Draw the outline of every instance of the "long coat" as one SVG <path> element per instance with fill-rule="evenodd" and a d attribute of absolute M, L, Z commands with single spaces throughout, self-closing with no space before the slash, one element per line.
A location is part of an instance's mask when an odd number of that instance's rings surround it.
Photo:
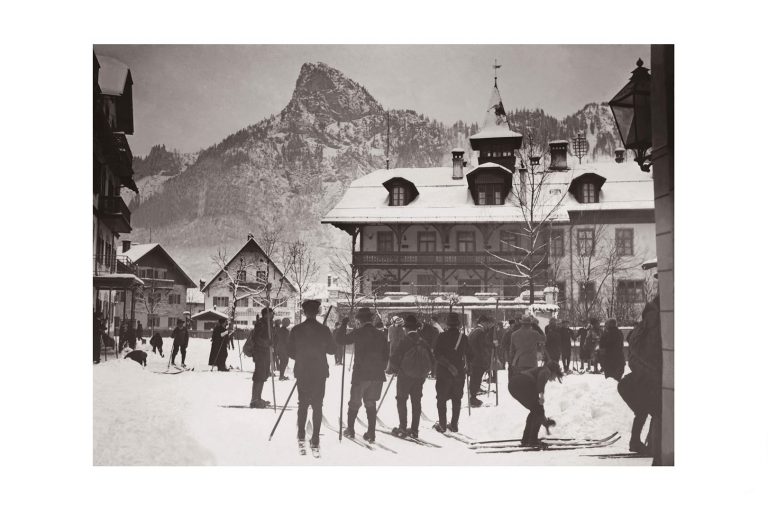
<path fill-rule="evenodd" d="M 354 366 L 352 376 L 352 383 L 368 381 L 384 381 L 389 352 L 386 335 L 371 324 L 368 323 L 346 334 L 345 324 L 336 332 L 336 343 L 343 345 L 354 344 L 355 350 Z"/>
<path fill-rule="evenodd" d="M 620 380 L 624 373 L 625 361 L 623 351 L 623 336 L 620 330 L 614 327 L 605 329 L 600 338 L 599 347 L 600 345 L 600 361 L 603 367 L 605 377 Z"/>
<path fill-rule="evenodd" d="M 220 324 L 217 324 L 212 331 L 211 344 L 211 350 L 209 356 L 208 364 L 211 366 L 216 366 L 218 365 L 223 353 L 224 360 L 226 360 L 226 354 L 227 350 L 226 345 L 226 341 L 223 334 L 227 329 Z"/>
<path fill-rule="evenodd" d="M 330 329 L 313 318 L 309 318 L 297 325 L 290 331 L 287 348 L 288 356 L 294 360 L 294 374 L 297 380 L 326 379 L 329 375 L 329 369 L 326 355 L 335 354 L 336 345 L 333 339 Z"/>

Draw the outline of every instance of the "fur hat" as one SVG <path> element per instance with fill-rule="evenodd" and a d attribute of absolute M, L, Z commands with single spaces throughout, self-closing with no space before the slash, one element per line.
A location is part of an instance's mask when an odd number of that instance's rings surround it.
<path fill-rule="evenodd" d="M 302 302 L 302 308 L 305 314 L 312 315 L 316 315 L 320 308 L 320 301 L 312 299 L 309 299 Z"/>
<path fill-rule="evenodd" d="M 373 320 L 373 314 L 370 309 L 371 308 L 366 307 L 362 307 L 358 309 L 355 318 L 363 322 L 367 322 Z"/>

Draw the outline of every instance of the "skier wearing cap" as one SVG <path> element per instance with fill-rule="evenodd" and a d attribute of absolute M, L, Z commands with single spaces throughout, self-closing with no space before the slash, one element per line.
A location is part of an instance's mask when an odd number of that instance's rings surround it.
<path fill-rule="evenodd" d="M 469 336 L 468 341 L 469 350 L 471 355 L 470 360 L 470 405 L 473 407 L 478 407 L 482 405 L 482 401 L 477 398 L 477 394 L 479 394 L 483 375 L 491 370 L 491 362 L 494 345 L 498 344 L 497 340 L 493 340 L 493 329 L 495 322 L 491 319 L 484 316 L 480 316 L 477 326 L 472 330 Z"/>
<path fill-rule="evenodd" d="M 252 347 L 252 357 L 254 361 L 254 372 L 252 378 L 252 395 L 250 405 L 253 408 L 265 408 L 269 406 L 270 402 L 261 398 L 264 384 L 270 376 L 270 353 L 273 342 L 270 336 L 270 324 L 273 320 L 274 311 L 266 307 L 261 310 L 261 317 L 256 323 L 253 330 L 250 334 Z"/>
<path fill-rule="evenodd" d="M 316 320 L 321 303 L 316 300 L 307 300 L 302 303 L 303 311 L 306 317 L 305 321 L 295 326 L 290 332 L 287 347 L 288 356 L 294 360 L 294 375 L 297 381 L 298 401 L 298 429 L 297 436 L 299 440 L 304 440 L 306 435 L 305 428 L 309 405 L 313 409 L 312 422 L 313 430 L 310 441 L 310 445 L 313 449 L 319 447 L 320 426 L 322 422 L 322 408 L 325 391 L 326 380 L 329 376 L 329 368 L 326 355 L 334 354 L 336 347 L 330 329 Z"/>
<path fill-rule="evenodd" d="M 368 307 L 361 307 L 355 317 L 359 324 L 357 328 L 347 333 L 348 318 L 344 318 L 336 334 L 336 343 L 343 346 L 353 344 L 355 354 L 347 416 L 347 425 L 343 435 L 351 438 L 355 436 L 355 424 L 360 406 L 364 404 L 367 418 L 367 430 L 363 437 L 366 441 L 375 442 L 376 412 L 376 405 L 381 396 L 388 356 L 388 348 L 385 334 L 373 326 L 373 314 Z"/>
<path fill-rule="evenodd" d="M 542 350 L 544 343 L 544 337 L 532 329 L 532 319 L 528 316 L 524 316 L 520 322 L 520 328 L 510 335 L 509 351 L 508 355 L 509 367 L 509 378 L 516 374 L 538 366 L 538 353 Z"/>
<path fill-rule="evenodd" d="M 451 312 L 447 318 L 448 329 L 438 336 L 435 345 L 434 353 L 436 360 L 436 383 L 435 381 L 438 416 L 438 421 L 434 428 L 440 432 L 445 432 L 447 428 L 453 432 L 457 432 L 464 387 L 466 360 L 468 348 L 468 337 L 459 330 L 460 322 L 459 314 Z M 450 399 L 452 406 L 452 414 L 450 424 L 447 424 L 447 403 Z"/>

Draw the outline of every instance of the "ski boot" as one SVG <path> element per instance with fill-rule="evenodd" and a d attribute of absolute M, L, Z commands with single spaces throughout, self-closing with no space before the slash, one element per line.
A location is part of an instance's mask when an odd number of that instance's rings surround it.
<path fill-rule="evenodd" d="M 285 381 L 289 380 L 289 378 L 283 375 L 284 376 L 280 376 L 279 379 L 281 381 Z"/>
<path fill-rule="evenodd" d="M 344 429 L 343 434 L 346 437 L 350 439 L 354 439 L 355 437 L 355 432 L 353 428 L 352 427 L 348 427 Z"/>
<path fill-rule="evenodd" d="M 370 443 L 374 443 L 375 441 L 375 431 L 368 431 L 363 434 L 363 439 L 368 442 Z"/>
<path fill-rule="evenodd" d="M 454 433 L 456 433 L 459 431 L 457 422 L 452 422 L 447 426 L 448 430 Z"/>
<path fill-rule="evenodd" d="M 405 438 L 408 435 L 405 428 L 396 427 L 392 429 L 392 434 L 397 437 L 401 438 Z"/>
<path fill-rule="evenodd" d="M 444 425 L 442 425 L 438 422 L 436 422 L 433 427 L 434 429 L 440 433 L 445 433 L 446 431 L 446 426 Z"/>
<path fill-rule="evenodd" d="M 414 439 L 418 439 L 419 435 L 419 431 L 416 429 L 410 428 L 406 430 L 406 433 L 407 437 L 410 437 Z"/>
<path fill-rule="evenodd" d="M 477 398 L 475 397 L 471 397 L 469 401 L 471 407 L 479 407 L 483 405 L 483 402 Z"/>

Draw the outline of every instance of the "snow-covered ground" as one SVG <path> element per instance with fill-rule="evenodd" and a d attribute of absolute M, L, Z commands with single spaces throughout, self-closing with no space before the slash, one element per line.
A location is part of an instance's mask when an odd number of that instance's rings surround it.
<path fill-rule="evenodd" d="M 376 440 L 399 452 L 395 455 L 382 450 L 369 451 L 346 440 L 340 443 L 335 433 L 323 427 L 321 441 L 322 459 L 298 455 L 295 439 L 296 410 L 287 410 L 272 440 L 267 439 L 278 415 L 272 409 L 258 410 L 221 407 L 228 405 L 248 405 L 250 397 L 252 360 L 242 357 L 244 372 L 209 372 L 206 364 L 211 342 L 203 339 L 191 339 L 186 362 L 196 370 L 176 375 L 156 374 L 166 368 L 172 340 L 165 339 L 165 359 L 153 354 L 148 344 L 138 347 L 148 351 L 148 366 L 144 368 L 130 360 L 110 358 L 94 367 L 94 465 L 283 465 L 306 464 L 351 465 L 650 465 L 650 459 L 602 459 L 587 455 L 626 452 L 633 415 L 616 392 L 616 382 L 599 375 L 567 375 L 561 384 L 554 382 L 547 385 L 545 409 L 547 414 L 558 422 L 551 435 L 559 437 L 603 437 L 617 430 L 622 438 L 612 446 L 596 449 L 498 454 L 476 454 L 463 443 L 445 437 L 431 429 L 431 424 L 422 420 L 420 436 L 442 448 L 423 447 L 379 433 Z M 464 406 L 459 430 L 476 439 L 520 438 L 528 412 L 505 391 L 506 373 L 499 372 L 499 407 L 474 408 L 469 417 Z M 331 374 L 326 386 L 324 414 L 335 426 L 338 422 L 340 394 L 341 366 L 334 366 L 332 355 L 329 359 Z M 380 419 L 392 426 L 397 425 L 394 383 L 380 411 Z M 436 419 L 434 380 L 426 380 L 422 402 L 424 411 L 431 420 Z M 275 379 L 277 403 L 283 404 L 295 380 L 281 382 Z M 237 353 L 230 352 L 228 364 L 237 367 L 241 364 Z M 272 388 L 268 380 L 262 397 L 272 401 Z M 345 376 L 345 403 L 349 398 L 350 371 Z M 493 394 L 484 401 L 495 400 Z M 365 427 L 358 426 L 360 435 Z M 295 406 L 295 393 L 291 401 Z"/>

